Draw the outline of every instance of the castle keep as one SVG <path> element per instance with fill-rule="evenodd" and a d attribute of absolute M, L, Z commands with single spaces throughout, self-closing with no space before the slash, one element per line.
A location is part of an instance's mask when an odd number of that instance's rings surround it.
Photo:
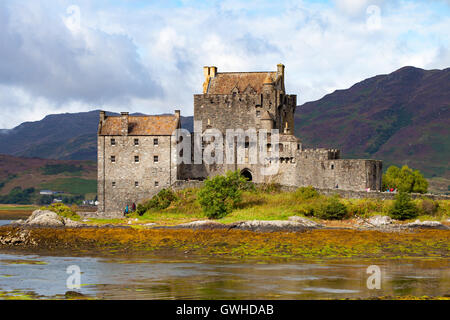
<path fill-rule="evenodd" d="M 179 163 L 178 158 L 182 156 L 176 146 L 179 139 L 171 133 L 180 128 L 180 113 L 176 110 L 175 115 L 159 116 L 131 116 L 124 112 L 120 116 L 108 117 L 101 111 L 98 135 L 98 185 L 99 213 L 121 213 L 126 206 L 149 198 L 162 189 L 189 180 L 202 180 L 208 177 L 223 174 L 230 170 L 239 170 L 245 177 L 257 183 L 277 183 L 287 186 L 311 186 L 323 189 L 335 189 L 361 191 L 369 189 L 379 191 L 381 187 L 382 163 L 378 160 L 341 159 L 340 151 L 336 149 L 305 149 L 300 140 L 294 136 L 294 115 L 296 107 L 296 95 L 287 95 L 284 87 L 285 65 L 279 64 L 274 72 L 218 72 L 217 67 L 204 67 L 203 94 L 194 94 L 194 131 L 201 135 L 208 129 L 219 129 L 224 135 L 227 129 L 264 129 L 269 131 L 275 129 L 279 131 L 278 140 L 274 146 L 269 135 L 266 148 L 269 153 L 273 149 L 279 149 L 275 157 L 271 156 L 267 157 L 268 163 L 276 163 L 279 169 L 276 173 L 271 175 L 263 174 L 261 168 L 266 165 L 249 161 L 249 153 L 255 141 L 245 140 L 244 159 L 230 163 Z M 200 147 L 200 152 L 204 152 L 206 144 L 204 140 Z M 237 144 L 234 151 L 237 159 Z M 191 153 L 196 149 L 193 145 Z M 257 145 L 257 151 L 262 146 Z"/>

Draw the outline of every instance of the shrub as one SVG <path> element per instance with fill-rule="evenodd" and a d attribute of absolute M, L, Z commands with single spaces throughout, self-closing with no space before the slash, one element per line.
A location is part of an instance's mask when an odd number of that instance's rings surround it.
<path fill-rule="evenodd" d="M 139 216 L 142 216 L 148 209 L 145 205 L 141 204 L 138 204 L 136 209 L 136 213 L 137 212 Z"/>
<path fill-rule="evenodd" d="M 177 200 L 177 197 L 175 193 L 170 189 L 162 189 L 162 190 L 149 201 L 148 200 L 147 206 L 148 208 L 152 208 L 161 210 L 165 209 L 169 207 L 173 201 Z"/>
<path fill-rule="evenodd" d="M 399 191 L 404 192 L 426 193 L 428 189 L 428 183 L 419 170 L 413 170 L 405 165 L 401 169 L 395 166 L 390 166 L 387 171 L 382 177 L 383 191 L 389 188 L 395 188 Z"/>
<path fill-rule="evenodd" d="M 394 219 L 403 220 L 415 218 L 418 216 L 418 209 L 412 201 L 410 195 L 405 192 L 400 192 L 396 197 L 396 199 L 393 204 L 389 211 L 389 215 Z"/>
<path fill-rule="evenodd" d="M 226 176 L 217 176 L 213 178 L 209 178 L 206 180 L 204 185 L 200 190 L 198 194 L 198 200 L 206 216 L 211 219 L 218 219 L 222 218 L 231 212 L 242 200 L 242 187 L 248 182 L 237 172 L 228 172 Z"/>
<path fill-rule="evenodd" d="M 311 186 L 307 186 L 309 187 L 302 187 L 298 188 L 295 192 L 295 198 L 298 200 L 306 200 L 318 197 L 319 195 L 319 193 Z"/>
<path fill-rule="evenodd" d="M 341 202 L 337 196 L 329 197 L 322 203 L 321 203 L 318 209 L 314 211 L 314 215 L 319 218 L 329 220 L 340 220 L 347 216 L 348 211 L 346 205 Z"/>
<path fill-rule="evenodd" d="M 425 198 L 420 201 L 420 205 L 419 209 L 421 213 L 421 214 L 435 216 L 438 211 L 439 207 L 439 203 L 437 201 L 433 201 L 432 199 Z"/>
<path fill-rule="evenodd" d="M 42 207 L 41 210 L 48 210 L 52 211 L 56 213 L 60 216 L 66 218 L 76 221 L 80 219 L 80 216 L 71 208 L 67 206 L 62 203 L 54 203 L 47 207 Z"/>
<path fill-rule="evenodd" d="M 303 203 L 296 207 L 296 213 L 309 217 L 315 216 L 314 215 L 317 207 L 310 203 Z"/>

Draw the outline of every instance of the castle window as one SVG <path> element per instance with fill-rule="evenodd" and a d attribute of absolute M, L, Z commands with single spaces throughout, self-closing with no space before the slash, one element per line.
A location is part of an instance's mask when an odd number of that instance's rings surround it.
<path fill-rule="evenodd" d="M 137 163 L 139 162 L 139 156 L 134 156 L 134 162 Z"/>
<path fill-rule="evenodd" d="M 112 163 L 115 163 L 116 161 L 116 157 L 115 156 L 111 156 L 110 160 L 111 160 Z"/>
<path fill-rule="evenodd" d="M 112 187 L 116 187 L 116 182 L 114 180 L 112 183 Z"/>
<path fill-rule="evenodd" d="M 159 187 L 159 182 L 157 181 L 155 181 L 154 185 L 155 187 Z"/>
<path fill-rule="evenodd" d="M 135 187 L 139 187 L 139 182 L 137 181 L 135 181 Z"/>
<path fill-rule="evenodd" d="M 158 156 L 154 156 L 154 163 L 158 163 L 159 161 L 159 157 Z"/>
<path fill-rule="evenodd" d="M 334 164 L 331 165 L 331 170 L 334 170 Z"/>
<path fill-rule="evenodd" d="M 116 141 L 113 137 L 111 140 L 111 146 L 115 146 L 116 145 Z"/>
<path fill-rule="evenodd" d="M 261 113 L 260 110 L 257 110 L 256 112 L 256 116 L 259 117 L 260 117 Z"/>
<path fill-rule="evenodd" d="M 297 144 L 297 150 L 300 150 L 301 146 L 300 148 L 300 144 Z"/>
<path fill-rule="evenodd" d="M 283 152 L 284 148 L 283 144 L 281 143 L 277 146 L 279 147 L 279 151 L 282 152 Z"/>
<path fill-rule="evenodd" d="M 271 144 L 267 144 L 267 151 L 270 152 L 271 152 L 271 146 L 272 148 Z"/>
<path fill-rule="evenodd" d="M 153 144 L 154 146 L 158 146 L 159 144 L 158 138 L 154 138 L 153 140 Z"/>
<path fill-rule="evenodd" d="M 139 145 L 139 139 L 134 139 L 134 145 L 137 146 Z"/>

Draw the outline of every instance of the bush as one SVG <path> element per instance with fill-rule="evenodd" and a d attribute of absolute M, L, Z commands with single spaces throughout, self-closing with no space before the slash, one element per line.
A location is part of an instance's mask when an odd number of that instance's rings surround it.
<path fill-rule="evenodd" d="M 239 172 L 228 172 L 226 176 L 217 176 L 213 178 L 209 178 L 206 180 L 204 185 L 200 190 L 198 194 L 198 200 L 206 216 L 211 219 L 218 219 L 222 218 L 231 212 L 242 200 L 242 187 L 246 185 L 247 183 L 246 179 L 241 176 Z"/>
<path fill-rule="evenodd" d="M 307 200 L 318 197 L 319 195 L 319 193 L 311 186 L 307 186 L 309 187 L 302 187 L 298 188 L 295 192 L 295 198 L 298 200 Z"/>
<path fill-rule="evenodd" d="M 136 213 L 137 212 L 139 216 L 142 216 L 148 209 L 145 205 L 141 204 L 138 204 L 136 209 Z"/>
<path fill-rule="evenodd" d="M 52 211 L 56 213 L 60 216 L 66 218 L 68 218 L 75 221 L 80 220 L 80 216 L 71 208 L 61 203 L 54 203 L 47 207 L 44 207 L 40 209 L 43 210 L 48 210 Z"/>
<path fill-rule="evenodd" d="M 315 212 L 317 209 L 315 205 L 311 203 L 303 203 L 296 207 L 295 212 L 298 214 L 310 217 L 314 216 Z"/>
<path fill-rule="evenodd" d="M 428 189 L 428 183 L 419 170 L 413 170 L 405 165 L 401 169 L 395 166 L 390 166 L 387 171 L 382 178 L 382 185 L 383 191 L 389 188 L 395 188 L 402 192 L 426 193 Z"/>
<path fill-rule="evenodd" d="M 148 203 L 148 208 L 152 208 L 161 210 L 165 209 L 169 207 L 173 201 L 177 200 L 177 197 L 175 193 L 170 189 L 162 189 L 159 193 L 152 198 Z"/>
<path fill-rule="evenodd" d="M 396 197 L 396 199 L 393 204 L 389 211 L 389 215 L 393 218 L 399 220 L 403 220 L 415 218 L 418 216 L 418 209 L 412 201 L 410 195 L 405 192 L 400 192 Z"/>
<path fill-rule="evenodd" d="M 346 205 L 341 202 L 337 196 L 327 198 L 319 207 L 318 210 L 314 210 L 314 215 L 319 218 L 329 220 L 340 220 L 346 217 L 348 213 Z"/>
<path fill-rule="evenodd" d="M 431 199 L 425 198 L 420 201 L 419 208 L 421 214 L 435 216 L 438 211 L 439 207 L 439 203 L 438 202 Z"/>

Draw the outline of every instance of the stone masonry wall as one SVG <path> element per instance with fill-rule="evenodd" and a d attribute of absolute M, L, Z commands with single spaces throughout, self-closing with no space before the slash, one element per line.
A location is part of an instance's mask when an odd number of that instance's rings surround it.
<path fill-rule="evenodd" d="M 317 188 L 324 189 L 336 189 L 362 191 L 369 187 L 372 190 L 381 190 L 381 161 L 375 160 L 336 159 L 320 161 L 311 159 L 299 159 L 297 162 L 297 170 L 298 181 L 297 186 L 306 186 L 311 185 Z M 373 172 L 375 166 L 375 176 Z"/>
<path fill-rule="evenodd" d="M 130 206 L 134 203 L 138 203 L 145 199 L 149 199 L 160 190 L 171 186 L 173 182 L 177 180 L 176 151 L 174 137 L 168 136 L 99 136 L 98 140 L 99 150 L 98 164 L 99 202 L 99 212 L 122 214 L 127 204 Z M 158 145 L 154 145 L 154 138 L 158 138 Z M 115 145 L 111 145 L 111 139 L 115 139 Z M 115 162 L 111 162 L 111 156 L 115 156 Z M 139 161 L 135 163 L 135 156 L 139 156 Z M 158 162 L 154 162 L 154 156 L 158 156 Z M 135 139 L 138 139 L 139 144 L 135 146 Z"/>

